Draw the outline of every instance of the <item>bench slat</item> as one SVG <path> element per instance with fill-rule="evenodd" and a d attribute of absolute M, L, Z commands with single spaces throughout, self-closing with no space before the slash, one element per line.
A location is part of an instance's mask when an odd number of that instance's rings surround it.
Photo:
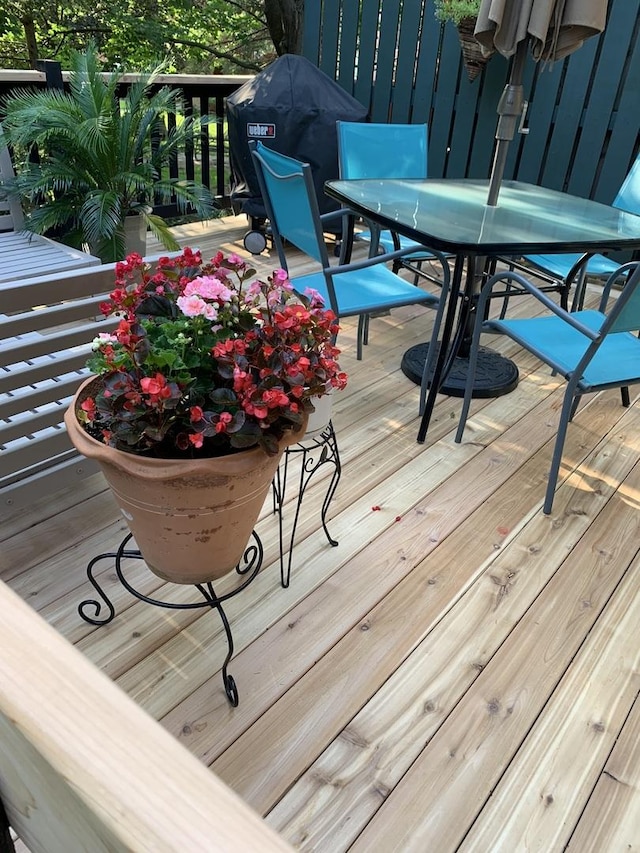
<path fill-rule="evenodd" d="M 80 384 L 89 374 L 86 369 L 84 370 L 62 375 L 53 380 L 48 379 L 44 382 L 21 388 L 17 388 L 9 393 L 0 396 L 0 418 L 9 420 L 24 412 L 29 411 L 59 400 L 66 400 L 74 394 Z"/>
<path fill-rule="evenodd" d="M 83 347 L 83 351 L 86 353 L 95 337 L 102 332 L 110 332 L 117 324 L 117 320 L 105 320 L 105 321 L 85 323 L 46 334 L 33 334 L 4 343 L 0 355 L 0 367 L 18 365 L 22 362 L 33 360 L 48 354 L 54 355 L 60 351 L 71 350 L 77 347 Z"/>

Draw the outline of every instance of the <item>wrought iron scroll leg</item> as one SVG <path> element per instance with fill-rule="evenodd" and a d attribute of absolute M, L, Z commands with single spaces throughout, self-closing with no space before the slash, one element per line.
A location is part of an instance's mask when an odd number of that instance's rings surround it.
<path fill-rule="evenodd" d="M 321 514 L 321 519 L 323 528 L 328 541 L 331 546 L 336 547 L 339 543 L 330 534 L 327 525 L 327 521 L 326 517 L 341 477 L 341 463 L 336 436 L 332 423 L 330 421 L 329 426 L 329 433 L 327 441 L 331 448 L 331 459 L 326 461 L 330 461 L 334 464 L 334 469 L 326 495 L 322 505 Z"/>
<path fill-rule="evenodd" d="M 78 612 L 82 619 L 91 624 L 98 626 L 108 624 L 115 616 L 115 610 L 111 601 L 95 578 L 93 573 L 95 565 L 104 560 L 109 559 L 115 560 L 117 556 L 117 552 L 106 552 L 95 557 L 87 564 L 87 576 L 89 581 L 108 610 L 108 615 L 104 618 L 98 618 L 102 609 L 102 603 L 97 599 L 88 599 L 81 601 L 78 607 Z M 89 616 L 87 612 L 87 608 L 92 608 L 94 612 L 95 616 Z"/>
<path fill-rule="evenodd" d="M 284 589 L 289 587 L 294 544 L 304 494 L 313 474 L 323 465 L 329 463 L 335 465 L 321 509 L 321 522 L 329 544 L 334 547 L 340 544 L 330 535 L 327 524 L 327 514 L 341 476 L 341 465 L 336 435 L 331 421 L 311 448 L 300 444 L 285 451 L 285 460 L 282 473 L 278 470 L 274 484 L 274 497 L 278 496 L 276 511 L 278 514 L 280 553 L 281 584 Z M 284 547 L 283 510 L 289 453 L 302 453 L 302 458 L 297 499 L 289 542 L 287 559 L 285 566 Z M 316 462 L 310 454 L 317 451 L 321 453 Z"/>
<path fill-rule="evenodd" d="M 15 853 L 15 847 L 11 836 L 9 820 L 1 799 L 0 800 L 0 853 Z"/>
<path fill-rule="evenodd" d="M 233 707 L 237 707 L 239 702 L 239 696 L 236 684 L 234 678 L 228 672 L 228 665 L 233 655 L 234 647 L 232 634 L 230 624 L 224 610 L 220 599 L 216 596 L 211 582 L 207 582 L 206 586 L 199 584 L 195 585 L 210 605 L 212 609 L 216 609 L 220 617 L 226 635 L 228 646 L 228 651 L 221 669 L 224 688 L 227 697 L 230 703 Z"/>

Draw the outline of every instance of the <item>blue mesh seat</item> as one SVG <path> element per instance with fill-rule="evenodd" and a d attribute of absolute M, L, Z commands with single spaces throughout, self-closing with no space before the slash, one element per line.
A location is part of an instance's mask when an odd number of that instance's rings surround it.
<path fill-rule="evenodd" d="M 616 269 L 605 283 L 599 309 L 568 312 L 519 273 L 510 271 L 497 274 L 484 286 L 478 303 L 478 316 L 483 317 L 493 286 L 509 282 L 517 291 L 531 295 L 548 309 L 545 314 L 530 318 L 488 320 L 475 326 L 469 357 L 469 369 L 462 410 L 455 440 L 459 443 L 462 439 L 470 404 L 481 331 L 505 334 L 552 368 L 567 380 L 543 510 L 547 515 L 551 512 L 567 429 L 582 394 L 613 388 L 625 388 L 640 381 L 640 340 L 636 334 L 640 329 L 640 265 L 631 262 Z M 617 299 L 610 298 L 612 285 L 622 275 L 627 276 L 625 285 Z"/>
<path fill-rule="evenodd" d="M 563 306 L 568 307 L 568 294 L 575 281 L 576 287 L 572 306 L 578 309 L 582 307 L 586 280 L 591 277 L 605 280 L 619 268 L 619 263 L 601 254 L 594 255 L 587 260 L 587 255 L 569 254 L 549 255 L 533 254 L 523 256 L 523 260 L 541 274 L 551 288 L 555 287 L 560 292 Z M 640 154 L 626 177 L 612 204 L 614 207 L 634 213 L 640 213 Z"/>

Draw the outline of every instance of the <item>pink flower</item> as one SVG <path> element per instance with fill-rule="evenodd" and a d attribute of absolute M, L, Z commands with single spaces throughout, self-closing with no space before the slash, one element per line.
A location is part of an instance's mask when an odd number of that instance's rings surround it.
<path fill-rule="evenodd" d="M 186 285 L 183 294 L 186 297 L 194 295 L 202 297 L 203 299 L 216 300 L 222 303 L 228 303 L 232 301 L 232 292 L 227 285 L 218 278 L 214 276 L 203 276 L 194 279 Z"/>
<path fill-rule="evenodd" d="M 289 280 L 289 275 L 287 271 L 281 268 L 278 269 L 273 272 L 273 281 L 287 290 L 293 290 L 293 286 Z"/>
<path fill-rule="evenodd" d="M 199 296 L 194 294 L 189 296 L 180 296 L 176 301 L 178 306 L 184 315 L 188 317 L 193 317 L 202 316 L 209 320 L 214 321 L 218 319 L 218 311 L 216 306 L 206 302 Z"/>

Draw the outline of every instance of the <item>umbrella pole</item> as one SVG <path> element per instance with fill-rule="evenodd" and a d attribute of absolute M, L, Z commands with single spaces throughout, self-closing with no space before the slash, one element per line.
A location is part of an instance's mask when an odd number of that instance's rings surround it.
<path fill-rule="evenodd" d="M 511 65 L 510 78 L 503 91 L 497 110 L 499 117 L 495 137 L 497 142 L 491 174 L 487 205 L 496 207 L 505 166 L 509 145 L 514 136 L 517 122 L 522 113 L 524 101 L 522 80 L 528 39 L 519 42 Z"/>

